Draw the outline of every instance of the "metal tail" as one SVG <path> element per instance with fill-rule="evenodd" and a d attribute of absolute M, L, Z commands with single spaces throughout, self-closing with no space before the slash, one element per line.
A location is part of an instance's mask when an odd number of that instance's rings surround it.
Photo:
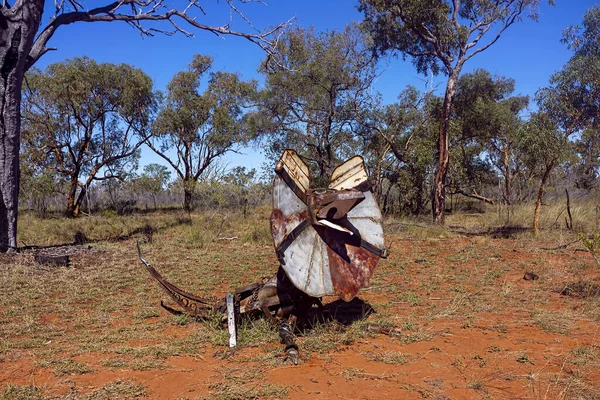
<path fill-rule="evenodd" d="M 165 292 L 178 304 L 183 308 L 192 316 L 206 317 L 207 315 L 213 308 L 211 304 L 205 300 L 195 295 L 182 290 L 165 280 L 154 267 L 143 258 L 139 244 L 137 242 L 138 256 L 150 274 L 154 277 Z"/>

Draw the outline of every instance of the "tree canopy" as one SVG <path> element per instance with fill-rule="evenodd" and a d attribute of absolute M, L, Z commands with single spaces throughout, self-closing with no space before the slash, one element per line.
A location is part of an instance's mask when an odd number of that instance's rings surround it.
<path fill-rule="evenodd" d="M 446 178 L 449 162 L 449 132 L 450 116 L 454 99 L 456 83 L 466 61 L 492 46 L 509 27 L 526 15 L 537 19 L 536 11 L 539 0 L 510 0 L 498 2 L 483 0 L 360 0 L 359 11 L 364 13 L 363 29 L 371 33 L 373 40 L 372 50 L 375 54 L 400 53 L 404 57 L 410 56 L 418 72 L 425 73 L 430 71 L 434 74 L 442 72 L 448 76 L 440 119 L 437 155 L 438 163 L 432 202 L 432 209 L 434 221 L 443 225 L 446 193 Z"/>
<path fill-rule="evenodd" d="M 184 207 L 189 210 L 194 189 L 197 182 L 210 168 L 219 157 L 230 151 L 236 151 L 237 147 L 252 139 L 244 118 L 245 111 L 256 89 L 256 82 L 252 81 L 246 82 L 241 80 L 239 76 L 233 73 L 217 72 L 209 72 L 213 62 L 211 56 L 195 55 L 187 70 L 177 73 L 168 84 L 166 96 L 162 102 L 147 143 L 150 148 L 165 160 L 174 169 L 184 186 Z M 200 92 L 201 84 L 205 78 L 207 82 L 206 91 Z"/>
<path fill-rule="evenodd" d="M 47 45 L 59 27 L 78 22 L 104 22 L 123 21 L 139 30 L 142 35 L 149 36 L 159 33 L 170 35 L 176 33 L 193 36 L 188 27 L 213 33 L 219 36 L 230 35 L 244 38 L 254 43 L 264 50 L 270 52 L 280 32 L 289 22 L 261 31 L 254 27 L 232 0 L 225 0 L 231 18 L 236 15 L 253 29 L 249 33 L 232 29 L 232 22 L 220 25 L 204 23 L 206 12 L 199 0 L 191 0 L 179 8 L 170 8 L 161 0 L 124 0 L 107 2 L 94 7 L 74 0 L 54 2 L 53 10 L 50 2 L 42 0 L 3 0 L 0 6 L 0 209 L 0 253 L 17 247 L 17 227 L 19 184 L 19 158 L 21 139 L 20 111 L 22 86 L 24 74 L 47 52 L 55 49 Z M 50 15 L 49 20 L 43 23 L 43 15 Z M 161 23 L 168 24 L 166 30 Z"/>
<path fill-rule="evenodd" d="M 270 161 L 276 161 L 286 146 L 296 148 L 312 168 L 313 176 L 320 184 L 327 184 L 327 178 L 351 146 L 366 111 L 371 108 L 374 100 L 370 88 L 376 75 L 375 61 L 366 45 L 365 38 L 356 25 L 351 25 L 339 32 L 334 31 L 317 33 L 314 29 L 295 28 L 287 32 L 278 44 L 276 62 L 265 62 L 261 70 L 266 78 L 265 88 L 260 95 L 258 113 L 254 114 L 255 129 L 263 135 L 266 153 Z"/>
<path fill-rule="evenodd" d="M 44 72 L 35 70 L 27 75 L 27 86 L 23 98 L 23 138 L 26 143 L 24 148 L 31 156 L 33 161 L 55 171 L 62 180 L 68 182 L 66 214 L 70 216 L 78 215 L 87 190 L 92 181 L 122 178 L 123 173 L 136 161 L 135 155 L 143 143 L 149 127 L 156 103 L 151 80 L 143 71 L 124 64 L 117 65 L 105 63 L 101 64 L 84 57 L 49 65 Z"/>

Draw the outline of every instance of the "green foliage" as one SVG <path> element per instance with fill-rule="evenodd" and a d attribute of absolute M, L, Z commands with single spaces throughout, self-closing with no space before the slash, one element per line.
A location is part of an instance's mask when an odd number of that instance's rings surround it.
<path fill-rule="evenodd" d="M 536 97 L 541 109 L 549 115 L 566 137 L 586 127 L 600 127 L 600 29 L 600 6 L 589 8 L 584 17 L 584 28 L 578 27 L 571 27 L 564 34 L 563 40 L 575 53 L 563 68 L 552 76 L 550 80 L 551 86 L 539 90 Z"/>
<path fill-rule="evenodd" d="M 522 159 L 524 164 L 529 170 L 542 175 L 548 166 L 554 167 L 566 154 L 569 144 L 568 139 L 559 130 L 548 114 L 542 113 L 534 113 L 529 120 L 524 124 L 519 141 L 519 146 L 523 155 Z"/>
<path fill-rule="evenodd" d="M 31 164 L 22 163 L 21 178 L 20 185 L 21 197 L 26 199 L 29 207 L 36 211 L 37 216 L 42 218 L 47 216 L 50 198 L 57 193 L 58 189 L 60 188 L 56 174 L 50 170 L 35 172 L 35 168 L 31 168 Z"/>
<path fill-rule="evenodd" d="M 500 76 L 493 76 L 486 70 L 479 69 L 460 77 L 457 83 L 453 112 L 453 122 L 451 126 L 451 158 L 456 161 L 451 165 L 449 176 L 450 185 L 456 189 L 468 189 L 475 193 L 486 185 L 497 186 L 497 177 L 494 168 L 498 170 L 504 179 L 504 200 L 510 204 L 512 197 L 511 190 L 514 177 L 521 172 L 519 155 L 517 148 L 522 121 L 519 114 L 527 105 L 529 100 L 527 96 L 511 96 L 515 84 L 514 80 Z"/>
<path fill-rule="evenodd" d="M 67 194 L 68 201 L 67 214 L 77 214 L 86 191 L 92 181 L 119 178 L 130 169 L 137 166 L 138 149 L 142 143 L 141 139 L 149 125 L 155 102 L 155 96 L 152 90 L 152 80 L 142 71 L 125 64 L 99 64 L 92 60 L 84 57 L 51 64 L 44 71 L 34 70 L 27 75 L 27 89 L 23 92 L 22 109 L 23 119 L 22 128 L 23 148 L 30 168 L 48 168 L 62 180 L 69 183 Z"/>
<path fill-rule="evenodd" d="M 384 0 L 360 0 L 359 11 L 364 13 L 363 30 L 369 32 L 372 38 L 372 50 L 375 55 L 382 56 L 389 53 L 401 53 L 404 58 L 410 56 L 418 72 L 425 74 L 430 72 L 436 75 L 442 72 L 448 76 L 443 104 L 439 117 L 439 131 L 437 151 L 438 166 L 435 178 L 432 203 L 434 220 L 443 224 L 446 194 L 446 179 L 450 157 L 449 150 L 450 122 L 456 84 L 465 62 L 475 55 L 485 50 L 495 43 L 501 34 L 524 14 L 537 18 L 535 11 L 539 0 L 528 0 L 497 2 L 478 0 L 473 1 L 407 0 L 392 1 Z M 475 163 L 478 170 L 486 169 L 484 163 Z M 483 39 L 491 29 L 490 39 Z M 462 157 L 469 160 L 472 156 Z"/>
<path fill-rule="evenodd" d="M 308 162 L 317 185 L 326 185 L 328 176 L 339 163 L 349 155 L 354 155 L 355 138 L 354 133 L 359 129 L 365 113 L 372 109 L 374 101 L 369 89 L 376 76 L 375 61 L 367 47 L 366 38 L 356 25 L 350 25 L 340 32 L 332 31 L 317 33 L 312 29 L 297 28 L 289 31 L 279 42 L 275 60 L 270 56 L 260 69 L 266 77 L 265 89 L 261 92 L 258 112 L 253 114 L 250 120 L 254 131 L 263 135 L 264 148 L 267 158 L 274 163 L 285 148 L 294 148 Z"/>
<path fill-rule="evenodd" d="M 420 214 L 425 211 L 433 168 L 434 156 L 432 152 L 436 142 L 438 126 L 435 119 L 435 115 L 439 107 L 439 99 L 429 93 L 423 94 L 410 85 L 398 97 L 398 102 L 372 112 L 370 124 L 373 128 L 364 135 L 363 152 L 373 180 L 379 178 L 374 191 L 380 195 L 380 201 L 384 213 Z"/>
<path fill-rule="evenodd" d="M 597 130 L 587 128 L 583 131 L 575 144 L 575 151 L 577 155 L 578 161 L 574 167 L 574 171 L 576 175 L 575 187 L 588 191 L 598 186 L 598 182 L 600 167 L 600 136 Z"/>
<path fill-rule="evenodd" d="M 167 187 L 171 174 L 167 167 L 162 165 L 153 163 L 145 166 L 141 176 L 132 180 L 133 190 L 138 193 L 147 193 L 152 196 L 154 203 L 154 207 L 156 210 L 156 196 L 163 192 Z"/>
<path fill-rule="evenodd" d="M 528 13 L 530 17 L 537 18 L 536 10 L 539 0 L 530 0 L 495 2 L 481 0 L 454 2 L 447 0 L 402 0 L 398 1 L 378 0 L 360 0 L 359 10 L 364 14 L 363 28 L 373 35 L 373 48 L 376 53 L 383 55 L 389 52 L 401 52 L 403 57 L 410 56 L 418 72 L 425 74 L 430 71 L 434 74 L 441 72 L 450 74 L 455 67 L 459 69 L 467 59 L 485 49 L 495 41 L 494 34 L 490 34 L 491 38 L 488 42 L 481 41 L 482 37 L 496 24 L 502 31 L 519 19 L 523 13 Z"/>
<path fill-rule="evenodd" d="M 591 253 L 595 261 L 600 264 L 600 235 L 596 234 L 592 237 L 590 237 L 583 232 L 579 232 L 578 237 L 581 242 L 587 250 Z"/>
<path fill-rule="evenodd" d="M 208 84 L 206 90 L 200 94 L 201 83 L 212 66 L 212 57 L 202 55 L 195 55 L 190 64 L 188 70 L 177 73 L 168 84 L 166 96 L 163 101 L 152 131 L 152 135 L 147 143 L 149 147 L 168 162 L 182 182 L 185 195 L 184 206 L 188 210 L 191 205 L 191 197 L 199 179 L 208 175 L 219 157 L 252 139 L 246 126 L 244 114 L 256 89 L 256 81 L 243 82 L 237 74 L 221 72 L 213 72 L 208 75 Z M 169 150 L 175 150 L 173 155 Z"/>

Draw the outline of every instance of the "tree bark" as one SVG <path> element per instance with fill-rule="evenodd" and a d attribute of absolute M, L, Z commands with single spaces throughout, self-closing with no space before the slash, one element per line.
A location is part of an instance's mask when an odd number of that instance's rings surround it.
<path fill-rule="evenodd" d="M 449 140 L 448 131 L 450 123 L 450 115 L 454 97 L 456 83 L 461 69 L 458 67 L 452 70 L 448 78 L 446 90 L 443 104 L 438 143 L 438 166 L 435 178 L 433 193 L 432 205 L 433 221 L 437 224 L 444 225 L 445 221 L 444 211 L 445 207 L 446 178 L 449 160 Z"/>
<path fill-rule="evenodd" d="M 570 198 L 569 193 L 567 188 L 565 188 L 567 203 L 567 209 L 568 219 L 566 218 L 565 220 L 567 229 L 572 231 L 573 229 L 573 222 L 571 210 L 570 205 Z"/>
<path fill-rule="evenodd" d="M 547 165 L 541 180 L 540 186 L 538 190 L 538 194 L 535 208 L 534 212 L 533 225 L 534 232 L 536 235 L 539 234 L 539 218 L 541 210 L 542 202 L 545 186 L 549 178 L 551 172 L 554 166 L 554 162 Z"/>
<path fill-rule="evenodd" d="M 510 220 L 512 205 L 512 182 L 513 176 L 511 175 L 509 159 L 509 153 L 508 148 L 503 148 L 503 161 L 505 184 L 505 196 L 506 212 L 507 212 L 505 225 L 510 225 Z"/>
<path fill-rule="evenodd" d="M 27 59 L 33 43 L 35 35 L 40 23 L 44 4 L 43 0 L 28 1 L 22 0 L 16 2 L 13 7 L 0 9 L 0 253 L 17 247 L 17 232 L 19 177 L 20 124 L 20 108 L 22 83 Z"/>
<path fill-rule="evenodd" d="M 509 152 L 507 148 L 503 149 L 503 161 L 505 184 L 505 201 L 507 205 L 511 205 L 512 191 L 512 178 L 510 168 Z"/>
<path fill-rule="evenodd" d="M 184 184 L 184 202 L 183 206 L 185 211 L 190 212 L 191 210 L 191 205 L 193 190 L 195 189 L 187 187 L 188 186 Z"/>
<path fill-rule="evenodd" d="M 78 173 L 73 177 L 72 177 L 70 182 L 69 189 L 67 196 L 67 208 L 65 212 L 65 215 L 70 218 L 77 216 L 75 211 L 76 207 L 76 194 L 78 186 Z"/>

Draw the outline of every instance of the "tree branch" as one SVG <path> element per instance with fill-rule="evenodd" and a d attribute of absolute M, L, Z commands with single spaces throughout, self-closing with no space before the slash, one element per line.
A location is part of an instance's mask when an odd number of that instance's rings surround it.
<path fill-rule="evenodd" d="M 466 61 L 475 55 L 479 53 L 484 51 L 491 46 L 497 41 L 507 28 L 511 26 L 519 17 L 523 11 L 524 7 L 522 2 L 520 6 L 505 20 L 504 25 L 493 39 L 484 46 L 477 49 L 470 54 L 464 57 L 464 61 Z M 492 22 L 496 19 L 492 19 L 488 24 L 473 41 L 467 45 L 467 49 L 474 47 L 485 33 L 491 28 Z M 505 7 L 510 6 L 511 2 Z"/>
<path fill-rule="evenodd" d="M 204 12 L 197 0 L 190 0 L 189 5 L 182 10 L 172 9 L 158 15 L 157 11 L 165 7 L 162 0 L 121 0 L 87 11 L 82 11 L 83 8 L 78 2 L 69 1 L 75 11 L 63 13 L 65 8 L 64 1 L 58 4 L 56 13 L 35 40 L 26 63 L 26 69 L 30 68 L 39 58 L 47 52 L 56 49 L 45 47 L 58 28 L 58 27 L 76 22 L 101 22 L 124 21 L 139 30 L 143 35 L 152 36 L 156 33 L 171 35 L 179 31 L 188 37 L 194 35 L 180 27 L 175 21 L 181 20 L 195 28 L 213 33 L 218 36 L 227 35 L 242 37 L 254 43 L 268 53 L 272 53 L 278 37 L 278 33 L 288 27 L 291 23 L 292 19 L 278 25 L 273 28 L 256 33 L 241 32 L 230 29 L 231 23 L 221 26 L 212 26 L 199 23 L 195 17 L 188 15 L 188 10 L 192 7 L 197 8 Z M 161 30 L 154 28 L 145 28 L 140 24 L 145 21 L 167 21 L 172 25 L 173 31 Z M 247 18 L 228 0 L 228 4 L 232 10 L 248 22 Z M 118 13 L 124 6 L 131 6 L 131 13 Z"/>
<path fill-rule="evenodd" d="M 145 142 L 148 147 L 158 155 L 168 162 L 171 166 L 176 172 L 183 181 L 185 179 L 184 178 L 183 174 L 178 167 L 173 163 L 171 159 L 153 145 L 153 143 L 149 140 Z"/>

